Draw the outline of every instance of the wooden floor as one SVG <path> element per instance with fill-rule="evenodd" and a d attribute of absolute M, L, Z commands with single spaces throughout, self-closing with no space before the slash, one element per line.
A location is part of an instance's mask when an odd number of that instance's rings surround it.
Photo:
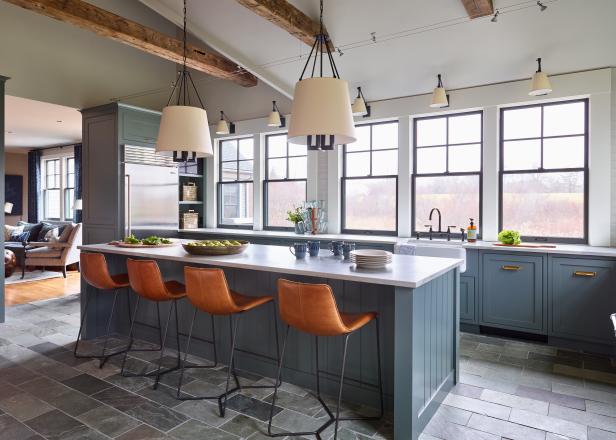
<path fill-rule="evenodd" d="M 5 305 L 8 306 L 41 300 L 60 297 L 73 294 L 80 292 L 80 275 L 78 271 L 69 271 L 66 280 L 62 277 L 50 279 L 5 285 Z"/>

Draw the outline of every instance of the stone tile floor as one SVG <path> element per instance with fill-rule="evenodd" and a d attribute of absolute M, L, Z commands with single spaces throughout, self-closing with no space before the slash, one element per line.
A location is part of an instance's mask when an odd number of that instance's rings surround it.
<path fill-rule="evenodd" d="M 208 401 L 177 401 L 174 396 L 177 373 L 166 375 L 158 391 L 151 390 L 152 380 L 144 378 L 125 378 L 119 375 L 118 357 L 99 370 L 97 361 L 73 358 L 71 351 L 80 320 L 77 296 L 51 300 L 7 308 L 7 322 L 0 325 L 0 440 L 79 439 L 107 439 L 134 440 L 159 439 L 264 440 L 272 390 L 247 390 L 230 398 L 226 418 L 219 418 L 216 404 Z M 610 358 L 530 343 L 464 333 L 461 342 L 461 382 L 449 395 L 421 436 L 421 440 L 501 440 L 616 440 L 616 363 Z M 289 384 L 283 384 L 274 422 L 278 431 L 313 428 L 322 424 L 324 413 L 307 391 Z M 338 438 L 345 440 L 392 439 L 391 421 L 385 420 L 377 423 L 359 422 L 343 423 Z M 187 394 L 220 393 L 226 377 L 223 367 L 216 370 L 194 370 L 187 375 L 185 390 Z M 129 368 L 135 372 L 152 366 L 153 353 L 136 353 L 130 357 Z M 268 379 L 242 373 L 242 384 L 271 383 Z M 344 412 L 364 412 L 370 409 L 346 406 Z M 323 438 L 333 435 L 331 427 Z"/>

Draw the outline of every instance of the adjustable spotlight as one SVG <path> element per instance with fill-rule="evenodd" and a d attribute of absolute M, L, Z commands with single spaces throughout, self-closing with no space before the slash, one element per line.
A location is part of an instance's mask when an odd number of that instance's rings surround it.
<path fill-rule="evenodd" d="M 498 21 L 498 17 L 500 13 L 499 9 L 498 11 L 497 9 L 495 13 L 493 16 L 490 21 L 494 23 L 496 23 Z"/>

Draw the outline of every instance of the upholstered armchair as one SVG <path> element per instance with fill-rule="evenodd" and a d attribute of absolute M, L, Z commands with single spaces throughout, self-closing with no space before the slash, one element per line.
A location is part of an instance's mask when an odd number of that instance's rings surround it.
<path fill-rule="evenodd" d="M 31 242 L 26 246 L 22 270 L 22 279 L 25 275 L 25 269 L 27 266 L 48 267 L 61 267 L 63 275 L 66 279 L 66 266 L 79 262 L 79 256 L 80 252 L 78 248 L 82 243 L 82 236 L 81 223 L 66 226 L 72 228 L 71 232 L 66 241 L 50 242 Z"/>

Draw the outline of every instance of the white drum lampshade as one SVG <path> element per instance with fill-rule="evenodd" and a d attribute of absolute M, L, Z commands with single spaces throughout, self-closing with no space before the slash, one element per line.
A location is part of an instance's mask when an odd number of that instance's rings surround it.
<path fill-rule="evenodd" d="M 356 141 L 355 129 L 348 88 L 348 83 L 344 80 L 331 77 L 314 77 L 301 80 L 296 84 L 295 88 L 288 134 L 289 142 L 301 145 L 308 145 L 308 136 L 312 137 L 313 145 L 316 136 L 325 135 L 327 143 L 333 135 L 333 145 L 349 144 Z"/>
<path fill-rule="evenodd" d="M 212 156 L 213 152 L 209 127 L 207 113 L 204 109 L 197 107 L 196 106 L 168 106 L 163 109 L 158 137 L 155 152 L 170 155 L 174 152 L 183 152 L 196 153 L 196 157 L 205 157 Z"/>

